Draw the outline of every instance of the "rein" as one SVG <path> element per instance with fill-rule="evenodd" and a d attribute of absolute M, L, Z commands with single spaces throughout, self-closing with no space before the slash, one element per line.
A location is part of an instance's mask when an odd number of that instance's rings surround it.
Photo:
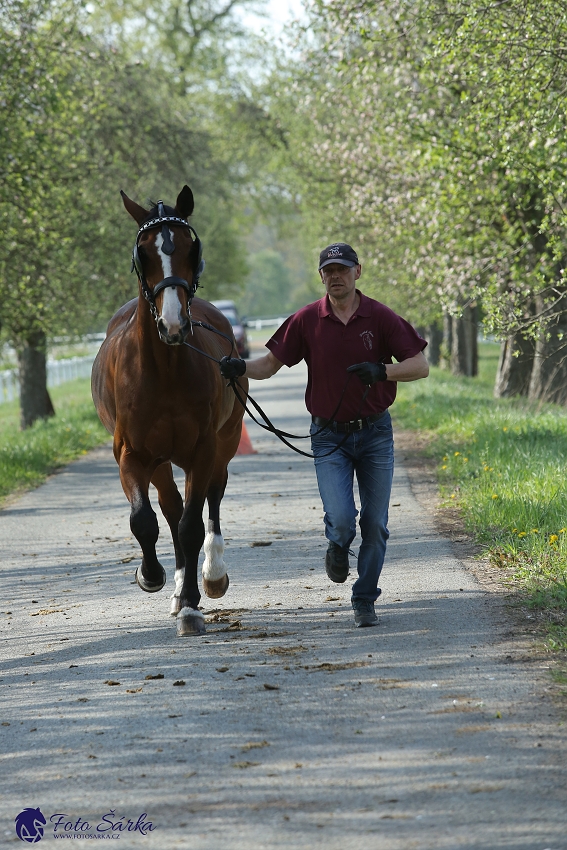
<path fill-rule="evenodd" d="M 231 356 L 234 350 L 234 340 L 208 323 L 200 321 L 195 321 L 191 319 L 190 322 L 192 333 L 194 325 L 213 332 L 227 340 L 231 345 Z M 201 354 L 211 360 L 220 365 L 221 361 L 201 349 L 186 342 L 182 343 L 194 351 Z"/>

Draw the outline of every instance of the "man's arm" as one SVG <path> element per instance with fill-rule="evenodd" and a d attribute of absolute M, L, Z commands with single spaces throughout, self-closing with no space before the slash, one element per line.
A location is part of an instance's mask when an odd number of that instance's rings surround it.
<path fill-rule="evenodd" d="M 386 364 L 386 370 L 387 380 L 403 382 L 408 382 L 428 377 L 429 371 L 429 364 L 423 352 L 420 352 L 416 355 L 398 363 Z"/>
<path fill-rule="evenodd" d="M 429 373 L 428 362 L 421 351 L 419 354 L 398 363 L 392 364 L 365 362 L 353 365 L 347 368 L 347 372 L 356 374 L 365 385 L 371 386 L 377 382 L 386 380 L 407 382 L 427 377 Z"/>
<path fill-rule="evenodd" d="M 251 360 L 246 360 L 246 377 L 258 380 L 268 379 L 274 375 L 284 365 L 270 351 L 265 356 Z"/>

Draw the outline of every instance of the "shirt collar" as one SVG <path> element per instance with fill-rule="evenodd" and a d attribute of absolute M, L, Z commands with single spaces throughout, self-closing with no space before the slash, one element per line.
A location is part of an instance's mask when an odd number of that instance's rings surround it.
<path fill-rule="evenodd" d="M 356 288 L 356 291 L 360 298 L 359 306 L 351 318 L 351 320 L 357 316 L 366 317 L 371 317 L 371 300 Z M 328 294 L 326 293 L 319 303 L 319 317 L 332 316 L 334 317 Z"/>

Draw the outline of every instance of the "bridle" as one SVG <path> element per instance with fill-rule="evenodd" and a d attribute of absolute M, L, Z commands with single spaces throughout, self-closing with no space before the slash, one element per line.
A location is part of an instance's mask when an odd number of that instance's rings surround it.
<path fill-rule="evenodd" d="M 131 272 L 136 271 L 143 296 L 149 305 L 152 316 L 157 323 L 159 319 L 155 299 L 159 292 L 169 287 L 182 287 L 188 293 L 188 307 L 190 307 L 198 287 L 200 278 L 206 264 L 202 256 L 202 243 L 193 227 L 183 218 L 173 215 L 166 216 L 163 201 L 157 201 L 158 216 L 143 223 L 139 228 L 132 254 Z M 161 228 L 163 240 L 162 251 L 170 256 L 175 250 L 175 246 L 171 238 L 168 225 L 171 223 L 182 226 L 188 229 L 193 240 L 191 251 L 196 254 L 196 259 L 193 264 L 193 273 L 191 285 L 186 279 L 175 276 L 169 276 L 160 281 L 152 290 L 147 282 L 139 249 L 139 241 L 142 234 L 151 229 Z"/>

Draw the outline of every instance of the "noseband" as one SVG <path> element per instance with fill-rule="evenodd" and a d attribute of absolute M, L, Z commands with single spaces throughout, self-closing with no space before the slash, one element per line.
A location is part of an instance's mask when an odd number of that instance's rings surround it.
<path fill-rule="evenodd" d="M 202 244 L 195 230 L 185 219 L 176 216 L 166 215 L 163 203 L 160 199 L 157 204 L 159 217 L 150 219 L 139 228 L 132 254 L 132 260 L 131 271 L 136 271 L 144 298 L 148 301 L 153 318 L 157 322 L 159 318 L 155 301 L 156 296 L 163 290 L 169 287 L 182 287 L 188 294 L 188 302 L 190 306 L 199 285 L 199 280 L 204 268 L 205 263 L 202 257 Z M 147 283 L 139 250 L 139 241 L 142 234 L 148 230 L 161 227 L 163 240 L 162 251 L 170 256 L 175 250 L 168 226 L 169 222 L 183 226 L 188 229 L 196 247 L 196 262 L 194 263 L 192 283 L 190 285 L 187 280 L 176 276 L 169 276 L 158 283 L 152 290 Z"/>

